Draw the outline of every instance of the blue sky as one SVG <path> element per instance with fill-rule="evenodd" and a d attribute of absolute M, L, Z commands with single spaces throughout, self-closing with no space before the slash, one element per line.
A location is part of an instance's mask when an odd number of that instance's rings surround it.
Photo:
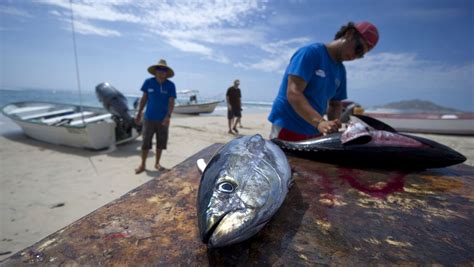
<path fill-rule="evenodd" d="M 379 28 L 380 40 L 376 48 L 362 59 L 346 63 L 349 98 L 367 106 L 402 100 L 415 99 L 429 100 L 442 105 L 474 111 L 474 1 L 446 0 L 390 0 L 344 1 L 340 0 L 214 1 L 135 1 L 131 0 L 85 1 L 73 1 L 73 6 L 81 89 L 91 92 L 98 83 L 106 81 L 125 93 L 138 93 L 144 79 L 149 77 L 146 68 L 164 57 L 175 71 L 174 81 L 178 90 L 198 89 L 204 97 L 222 96 L 235 78 L 241 79 L 243 100 L 272 101 L 277 93 L 284 70 L 293 52 L 301 46 L 315 42 L 329 43 L 340 26 L 350 21 L 371 21 Z M 41 88 L 77 90 L 77 84 L 71 28 L 70 1 L 52 0 L 20 0 L 14 1 L 0 0 L 0 15 L 1 59 L 0 80 L 2 88 Z"/>

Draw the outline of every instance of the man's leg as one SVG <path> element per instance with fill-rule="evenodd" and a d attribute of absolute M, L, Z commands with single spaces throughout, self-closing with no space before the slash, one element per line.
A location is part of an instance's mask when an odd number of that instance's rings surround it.
<path fill-rule="evenodd" d="M 238 117 L 239 127 L 242 128 L 243 128 L 241 121 L 242 117 L 242 108 L 240 108 L 240 114 L 239 115 L 241 116 Z"/>
<path fill-rule="evenodd" d="M 143 143 L 141 149 L 141 164 L 135 169 L 135 173 L 138 174 L 144 171 L 146 166 L 146 161 L 148 154 L 149 149 L 151 148 L 153 135 L 154 135 L 154 131 L 152 122 L 147 120 L 144 120 L 144 127 L 142 135 Z"/>
<path fill-rule="evenodd" d="M 168 130 L 169 130 L 168 126 L 163 125 L 161 121 L 158 126 L 157 125 L 158 129 L 156 137 L 156 155 L 155 168 L 159 171 L 164 170 L 164 168 L 160 165 L 160 161 L 162 153 L 162 151 L 166 149 L 167 148 L 168 134 Z"/>
<path fill-rule="evenodd" d="M 234 119 L 232 118 L 233 119 L 228 119 L 228 126 L 229 128 L 228 133 L 233 134 L 232 129 L 232 127 Z"/>
<path fill-rule="evenodd" d="M 240 117 L 236 117 L 235 122 L 233 127 L 234 131 L 238 131 L 236 129 L 237 126 L 240 122 L 241 118 Z"/>
<path fill-rule="evenodd" d="M 158 149 L 157 147 L 156 152 L 156 156 L 155 167 L 158 171 L 159 170 L 162 168 L 159 162 L 160 162 L 162 151 L 162 149 Z"/>
<path fill-rule="evenodd" d="M 144 171 L 146 167 L 146 160 L 148 155 L 148 151 L 150 151 L 146 149 L 142 149 L 141 154 L 141 164 L 135 169 L 135 173 L 138 174 Z"/>
<path fill-rule="evenodd" d="M 232 129 L 233 120 L 233 116 L 232 111 L 228 109 L 227 117 L 228 119 L 228 133 L 233 134 Z"/>
<path fill-rule="evenodd" d="M 241 117 L 241 113 L 240 109 L 235 109 L 234 108 L 233 113 L 235 120 L 235 122 L 233 126 L 233 130 L 237 133 L 238 133 L 237 126 L 237 125 L 239 122 Z"/>

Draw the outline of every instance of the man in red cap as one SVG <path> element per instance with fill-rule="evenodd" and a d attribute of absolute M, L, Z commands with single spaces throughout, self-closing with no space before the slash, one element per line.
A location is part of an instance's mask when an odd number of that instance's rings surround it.
<path fill-rule="evenodd" d="M 379 37 L 377 28 L 369 22 L 354 23 L 350 22 L 336 33 L 334 40 L 327 44 L 319 43 L 311 44 L 298 49 L 292 57 L 283 77 L 278 94 L 273 104 L 271 113 L 268 118 L 272 124 L 271 139 L 276 138 L 289 141 L 296 141 L 308 139 L 338 131 L 340 124 L 339 120 L 342 108 L 341 100 L 347 99 L 346 82 L 346 73 L 343 62 L 361 58 L 368 52 L 374 48 L 378 41 Z M 327 121 L 323 117 L 327 113 Z"/>

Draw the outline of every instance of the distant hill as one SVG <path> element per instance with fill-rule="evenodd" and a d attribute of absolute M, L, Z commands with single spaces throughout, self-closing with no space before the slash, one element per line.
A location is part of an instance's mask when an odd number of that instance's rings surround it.
<path fill-rule="evenodd" d="M 441 106 L 429 101 L 425 101 L 416 99 L 414 100 L 407 100 L 396 102 L 389 103 L 381 106 L 376 106 L 375 108 L 393 109 L 406 110 L 414 110 L 426 112 L 432 112 L 436 113 L 445 112 L 462 112 L 462 111 L 455 109 Z"/>

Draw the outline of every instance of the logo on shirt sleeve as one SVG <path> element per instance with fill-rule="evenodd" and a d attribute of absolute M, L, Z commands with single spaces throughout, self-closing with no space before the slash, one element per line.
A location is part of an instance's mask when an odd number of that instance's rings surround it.
<path fill-rule="evenodd" d="M 315 71 L 315 74 L 320 77 L 323 78 L 327 77 L 326 76 L 325 71 L 321 69 L 319 69 Z"/>
<path fill-rule="evenodd" d="M 152 88 L 148 88 L 147 92 L 148 90 L 148 93 L 153 93 L 154 91 L 154 89 Z"/>

